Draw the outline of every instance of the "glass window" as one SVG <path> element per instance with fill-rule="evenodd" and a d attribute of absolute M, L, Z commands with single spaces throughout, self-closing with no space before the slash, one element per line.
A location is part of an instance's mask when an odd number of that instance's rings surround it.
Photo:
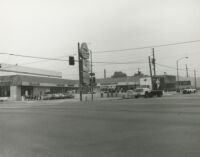
<path fill-rule="evenodd" d="M 10 97 L 10 86 L 0 86 L 0 97 Z"/>

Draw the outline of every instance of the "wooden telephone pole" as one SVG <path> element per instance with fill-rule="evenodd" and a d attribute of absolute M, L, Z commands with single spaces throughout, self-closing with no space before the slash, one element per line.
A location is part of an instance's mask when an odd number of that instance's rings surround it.
<path fill-rule="evenodd" d="M 152 48 L 153 57 L 152 61 L 153 67 L 154 76 L 156 76 L 156 69 L 155 64 L 156 60 L 155 57 L 154 48 Z"/>
<path fill-rule="evenodd" d="M 151 59 L 149 55 L 148 60 L 149 60 L 149 64 L 150 74 L 151 80 L 152 90 L 153 88 L 153 83 L 152 72 L 151 63 Z"/>

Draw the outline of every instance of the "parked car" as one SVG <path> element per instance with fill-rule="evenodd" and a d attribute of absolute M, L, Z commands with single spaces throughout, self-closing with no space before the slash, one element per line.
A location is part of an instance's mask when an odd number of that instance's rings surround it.
<path fill-rule="evenodd" d="M 130 98 L 134 98 L 136 94 L 134 90 L 127 90 L 126 95 L 127 93 L 127 98 L 130 99 Z"/>
<path fill-rule="evenodd" d="M 127 90 L 126 92 L 120 93 L 123 95 L 121 95 L 123 99 L 129 99 L 134 98 L 136 93 L 135 92 L 134 90 Z"/>
<path fill-rule="evenodd" d="M 42 97 L 43 100 L 49 100 L 53 98 L 53 95 L 51 94 L 44 94 Z"/>
<path fill-rule="evenodd" d="M 196 93 L 196 89 L 188 88 L 189 89 L 185 89 L 183 90 L 183 94 L 187 94 Z"/>
<path fill-rule="evenodd" d="M 64 98 L 74 98 L 74 94 L 70 92 L 65 93 L 63 94 L 64 96 Z"/>

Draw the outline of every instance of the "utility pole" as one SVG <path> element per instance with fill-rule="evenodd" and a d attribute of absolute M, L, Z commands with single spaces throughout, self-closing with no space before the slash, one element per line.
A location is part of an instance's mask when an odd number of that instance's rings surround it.
<path fill-rule="evenodd" d="M 154 48 L 152 48 L 153 57 L 152 61 L 153 65 L 154 76 L 156 76 L 156 69 L 155 64 L 156 60 L 155 57 Z"/>
<path fill-rule="evenodd" d="M 93 71 L 92 58 L 92 51 L 90 50 L 91 64 L 91 98 L 93 102 L 93 82 L 94 78 L 93 80 L 94 75 L 93 77 Z"/>
<path fill-rule="evenodd" d="M 153 88 L 153 84 L 152 71 L 151 64 L 151 60 L 150 56 L 148 58 L 149 62 L 150 74 L 151 80 L 152 90 Z"/>
<path fill-rule="evenodd" d="M 106 69 L 104 69 L 104 79 L 106 79 Z"/>
<path fill-rule="evenodd" d="M 82 65 L 82 60 L 80 56 L 80 43 L 78 43 L 78 56 L 79 70 L 79 88 L 80 92 L 79 90 L 80 96 L 80 101 L 82 101 L 82 87 L 83 83 L 81 82 L 83 82 L 82 77 L 82 70 L 83 72 Z"/>
<path fill-rule="evenodd" d="M 197 84 L 196 75 L 196 70 L 194 70 L 194 82 L 195 90 L 197 88 Z"/>
<path fill-rule="evenodd" d="M 188 72 L 188 68 L 186 63 L 186 77 L 188 78 L 189 77 Z"/>
<path fill-rule="evenodd" d="M 177 91 L 179 91 L 179 73 L 178 60 L 176 61 L 177 73 Z"/>
<path fill-rule="evenodd" d="M 138 68 L 138 75 L 140 75 L 140 68 Z"/>

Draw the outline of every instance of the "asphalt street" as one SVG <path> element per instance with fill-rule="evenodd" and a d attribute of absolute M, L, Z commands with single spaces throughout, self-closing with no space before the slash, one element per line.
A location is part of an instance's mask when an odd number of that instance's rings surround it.
<path fill-rule="evenodd" d="M 0 107 L 0 157 L 200 157 L 200 95 L 188 95 L 186 96 L 176 96 L 144 99 L 110 100 L 87 102 L 71 102 L 60 101 L 46 102 L 18 103 L 12 104 L 1 102 Z"/>

